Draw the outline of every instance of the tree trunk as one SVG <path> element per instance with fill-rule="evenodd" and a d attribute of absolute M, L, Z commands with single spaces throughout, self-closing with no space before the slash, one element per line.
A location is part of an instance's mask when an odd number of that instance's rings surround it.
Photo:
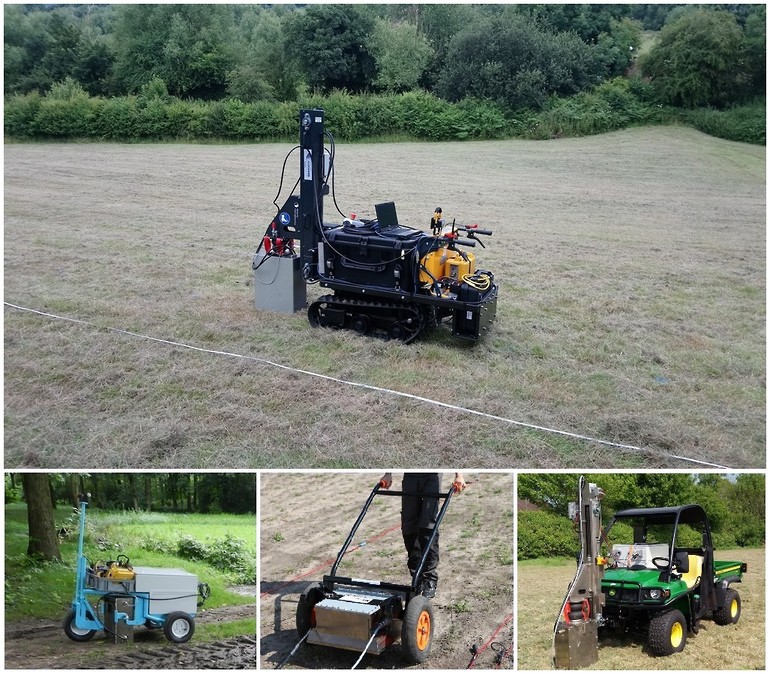
<path fill-rule="evenodd" d="M 134 511 L 138 511 L 139 509 L 138 497 L 136 481 L 136 477 L 133 473 L 129 473 L 127 477 L 129 482 L 130 490 L 130 494 L 132 502 L 132 507 Z"/>
<path fill-rule="evenodd" d="M 150 512 L 152 508 L 152 478 L 150 474 L 144 474 L 144 509 L 148 512 Z"/>
<path fill-rule="evenodd" d="M 50 483 L 48 475 L 40 473 L 33 474 L 22 474 L 22 479 L 28 511 L 29 540 L 27 554 L 49 561 L 56 560 L 61 561 L 61 556 L 58 545 L 58 540 L 54 522 L 54 513 L 50 493 Z"/>
<path fill-rule="evenodd" d="M 80 482 L 80 475 L 72 473 L 68 475 L 68 481 L 70 498 L 70 502 L 73 507 L 77 509 L 79 506 Z"/>

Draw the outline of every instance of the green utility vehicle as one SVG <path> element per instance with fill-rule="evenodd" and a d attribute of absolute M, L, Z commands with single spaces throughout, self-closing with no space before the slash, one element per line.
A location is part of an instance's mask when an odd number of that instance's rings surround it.
<path fill-rule="evenodd" d="M 646 632 L 650 651 L 659 657 L 684 650 L 688 631 L 697 635 L 702 619 L 712 619 L 719 625 L 737 624 L 741 611 L 740 595 L 731 585 L 741 582 L 748 565 L 738 561 L 715 561 L 711 533 L 706 513 L 700 505 L 622 510 L 616 513 L 602 536 L 608 553 L 604 559 L 604 571 L 600 586 L 605 602 L 599 619 L 600 635 L 609 631 L 620 635 L 628 630 Z M 617 541 L 613 539 L 613 526 L 616 537 L 620 531 L 627 539 L 628 528 L 615 526 L 620 523 L 628 524 L 633 532 L 632 541 Z"/>

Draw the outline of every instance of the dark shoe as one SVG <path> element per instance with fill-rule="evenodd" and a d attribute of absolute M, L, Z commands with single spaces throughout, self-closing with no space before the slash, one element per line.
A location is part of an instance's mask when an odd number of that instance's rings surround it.
<path fill-rule="evenodd" d="M 433 580 L 424 580 L 421 587 L 421 594 L 427 598 L 434 598 L 436 594 L 437 588 L 437 581 Z"/>

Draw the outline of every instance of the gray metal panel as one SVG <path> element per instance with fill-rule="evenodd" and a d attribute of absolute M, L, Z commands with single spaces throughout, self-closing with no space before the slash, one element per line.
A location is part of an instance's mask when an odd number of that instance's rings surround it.
<path fill-rule="evenodd" d="M 555 661 L 558 668 L 573 669 L 578 669 L 589 666 L 598 661 L 598 628 L 596 620 L 568 624 L 560 623 L 554 637 L 554 645 Z"/>
<path fill-rule="evenodd" d="M 324 600 L 315 605 L 316 629 L 319 638 L 335 637 L 345 637 L 361 643 L 359 650 L 363 649 L 371 635 L 373 626 L 373 616 L 379 611 L 379 606 L 328 599 Z"/>
<path fill-rule="evenodd" d="M 182 611 L 191 615 L 195 615 L 197 608 L 197 590 L 198 580 L 197 576 L 180 569 L 172 569 L 145 567 L 134 567 L 136 592 L 146 592 L 150 596 L 149 613 L 164 615 L 176 611 Z"/>
<path fill-rule="evenodd" d="M 319 633 L 317 629 L 313 629 L 310 633 L 307 640 L 309 644 L 323 645 L 336 648 L 354 651 L 361 653 L 367 645 L 368 639 L 363 640 L 344 635 L 334 635 Z M 387 647 L 386 634 L 379 634 L 372 642 L 367 649 L 368 654 L 378 655 Z"/>
<path fill-rule="evenodd" d="M 255 307 L 259 310 L 264 310 L 290 314 L 306 308 L 306 284 L 302 277 L 299 257 L 268 257 L 254 272 Z M 260 255 L 257 264 L 262 259 Z"/>

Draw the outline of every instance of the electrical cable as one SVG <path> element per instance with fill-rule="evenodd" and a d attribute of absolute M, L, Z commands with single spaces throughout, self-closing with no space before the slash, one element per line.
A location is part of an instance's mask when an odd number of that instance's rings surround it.
<path fill-rule="evenodd" d="M 467 274 L 462 277 L 462 281 L 472 288 L 473 288 L 481 292 L 488 290 L 491 286 L 492 282 L 490 275 L 486 272 L 480 272 L 482 271 L 471 274 Z"/>
<path fill-rule="evenodd" d="M 281 207 L 277 202 L 282 190 L 283 183 L 285 175 L 286 165 L 289 158 L 294 151 L 298 150 L 301 146 L 297 145 L 289 151 L 285 157 L 282 167 L 281 172 L 281 176 L 278 191 L 273 201 L 274 205 L 279 212 Z M 299 178 L 292 191 L 293 192 L 299 182 Z"/>
<path fill-rule="evenodd" d="M 493 643 L 495 638 L 499 633 L 513 618 L 513 614 L 509 613 L 493 632 L 491 636 L 485 644 L 473 652 L 473 658 L 467 667 L 467 669 L 473 668 L 475 661 L 481 653 L 482 653 Z"/>
<path fill-rule="evenodd" d="M 386 622 L 382 620 L 375 628 L 371 636 L 364 649 L 354 664 L 351 668 L 351 670 L 355 670 L 358 665 L 366 654 L 370 645 L 377 635 L 381 629 L 387 626 Z"/>

